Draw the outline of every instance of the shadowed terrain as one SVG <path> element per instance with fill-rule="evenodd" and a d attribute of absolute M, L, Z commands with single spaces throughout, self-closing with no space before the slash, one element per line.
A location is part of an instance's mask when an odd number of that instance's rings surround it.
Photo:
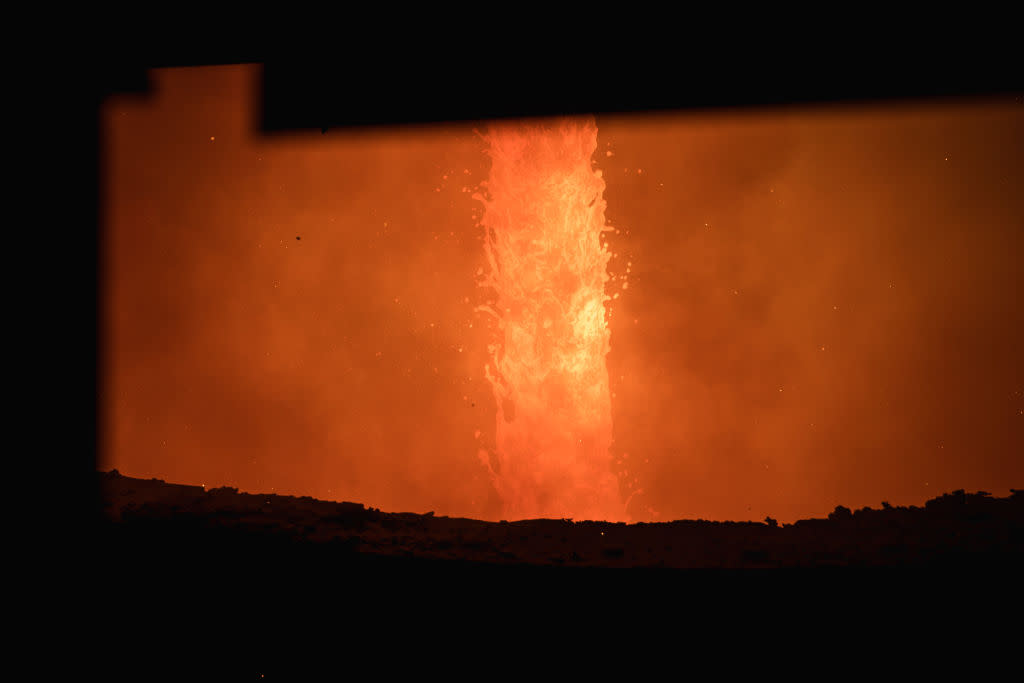
<path fill-rule="evenodd" d="M 1007 498 L 994 498 L 986 492 L 966 493 L 961 490 L 930 500 L 922 507 L 838 508 L 825 519 L 808 519 L 789 524 L 692 520 L 634 524 L 542 519 L 498 523 L 414 513 L 390 513 L 351 502 L 330 502 L 304 497 L 241 493 L 231 488 L 207 489 L 121 476 L 116 470 L 99 475 L 105 533 L 109 540 L 142 546 L 242 553 L 270 548 L 316 553 L 356 561 L 420 560 L 484 564 L 565 567 L 638 567 L 661 568 L 847 567 L 1020 566 L 1024 557 L 1024 491 L 1016 490 Z"/>
<path fill-rule="evenodd" d="M 1024 563 L 1024 492 L 1016 490 L 1006 499 L 959 491 L 928 501 L 925 506 L 851 511 L 841 506 L 826 519 L 801 520 L 791 525 L 751 522 L 684 521 L 628 524 L 561 520 L 494 522 L 407 513 L 388 513 L 359 504 L 178 485 L 121 476 L 115 471 L 97 475 L 103 512 L 90 539 L 80 546 L 68 545 L 57 570 L 86 578 L 84 601 L 77 604 L 84 640 L 142 657 L 148 667 L 198 657 L 224 661 L 234 670 L 290 669 L 316 655 L 328 656 L 334 667 L 346 667 L 369 652 L 388 651 L 388 664 L 408 646 L 425 645 L 435 658 L 462 647 L 483 654 L 514 645 L 531 651 L 562 652 L 575 641 L 583 652 L 598 639 L 620 648 L 631 638 L 665 637 L 674 648 L 686 632 L 730 644 L 763 641 L 766 630 L 784 623 L 838 638 L 836 629 L 870 622 L 908 632 L 973 633 L 1001 652 L 1010 647 L 1004 619 L 1021 603 L 1020 570 Z"/>

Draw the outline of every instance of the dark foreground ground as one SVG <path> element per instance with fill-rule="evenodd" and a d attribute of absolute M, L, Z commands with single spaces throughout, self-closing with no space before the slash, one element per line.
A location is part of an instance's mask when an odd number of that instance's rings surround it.
<path fill-rule="evenodd" d="M 687 521 L 633 524 L 541 519 L 498 523 L 425 514 L 383 512 L 357 503 L 324 501 L 303 497 L 241 493 L 231 488 L 212 489 L 131 478 L 112 472 L 99 474 L 103 532 L 108 542 L 150 548 L 171 547 L 221 555 L 283 553 L 299 556 L 310 553 L 346 562 L 361 561 L 385 565 L 412 560 L 434 563 L 500 567 L 703 569 L 870 567 L 963 567 L 1024 565 L 1024 491 L 1015 491 L 1007 498 L 995 498 L 986 493 L 953 492 L 928 501 L 923 507 L 889 507 L 851 511 L 840 506 L 825 519 L 800 520 L 795 523 Z"/>
<path fill-rule="evenodd" d="M 959 491 L 928 501 L 923 507 L 850 510 L 839 508 L 826 519 L 803 520 L 791 525 L 696 521 L 638 524 L 538 520 L 498 523 L 406 513 L 387 513 L 358 504 L 273 495 L 258 495 L 130 478 L 113 472 L 97 474 L 101 510 L 90 533 L 68 548 L 57 565 L 61 575 L 85 579 L 85 600 L 78 609 L 91 652 L 146 652 L 145 660 L 167 662 L 206 651 L 252 678 L 271 662 L 284 671 L 306 658 L 326 659 L 340 671 L 352 671 L 371 649 L 391 652 L 375 666 L 429 667 L 470 652 L 490 660 L 488 671 L 542 652 L 593 666 L 612 656 L 657 643 L 663 655 L 700 657 L 703 638 L 741 653 L 765 643 L 779 644 L 814 636 L 844 650 L 852 638 L 873 638 L 871 648 L 904 647 L 928 631 L 959 643 L 972 634 L 992 652 L 1011 651 L 1010 633 L 1019 632 L 1024 558 L 1024 490 L 1005 498 Z M 427 661 L 409 657 L 417 643 L 429 643 Z M 942 648 L 929 640 L 932 661 Z"/>

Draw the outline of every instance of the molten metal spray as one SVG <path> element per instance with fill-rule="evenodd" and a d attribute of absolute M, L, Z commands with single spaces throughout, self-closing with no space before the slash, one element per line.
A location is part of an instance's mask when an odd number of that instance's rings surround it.
<path fill-rule="evenodd" d="M 485 248 L 490 268 L 480 285 L 493 289 L 495 304 L 481 308 L 496 318 L 497 334 L 487 371 L 497 402 L 496 453 L 485 460 L 502 501 L 506 518 L 571 518 L 620 521 L 626 518 L 617 480 L 611 469 L 612 420 L 607 362 L 610 335 L 606 315 L 609 250 L 601 241 L 601 232 L 613 230 L 605 224 L 604 180 L 591 159 L 597 145 L 597 128 L 592 118 L 543 124 L 502 124 L 492 127 L 486 136 L 492 163 L 485 196 L 475 195 L 484 205 Z"/>

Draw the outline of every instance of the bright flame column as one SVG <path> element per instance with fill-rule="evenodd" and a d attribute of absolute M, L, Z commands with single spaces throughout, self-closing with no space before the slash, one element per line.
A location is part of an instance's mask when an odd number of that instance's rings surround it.
<path fill-rule="evenodd" d="M 605 313 L 608 251 L 600 239 L 605 226 L 604 180 L 591 159 L 597 145 L 597 128 L 592 118 L 541 124 L 498 124 L 486 134 L 492 165 L 484 196 L 476 195 L 484 204 L 485 250 L 491 268 L 481 285 L 495 290 L 494 307 L 483 307 L 497 319 L 498 339 L 491 348 L 492 362 L 486 370 L 497 400 L 497 452 L 488 462 L 494 484 L 503 501 L 506 518 L 560 518 L 621 520 L 626 517 L 611 463 L 612 420 L 606 359 L 610 336 Z"/>

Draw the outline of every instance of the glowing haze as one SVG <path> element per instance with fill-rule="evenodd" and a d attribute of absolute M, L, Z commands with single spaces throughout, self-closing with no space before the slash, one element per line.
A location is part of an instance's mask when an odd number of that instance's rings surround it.
<path fill-rule="evenodd" d="M 499 331 L 485 375 L 493 386 L 497 405 L 496 452 L 480 451 L 508 518 L 566 517 L 619 520 L 626 514 L 611 466 L 612 420 L 607 361 L 610 334 L 606 314 L 609 251 L 600 236 L 609 229 L 605 222 L 604 179 L 591 160 L 597 146 L 597 127 L 592 119 L 569 120 L 538 124 L 508 124 L 493 126 L 486 138 L 492 163 L 485 196 L 475 195 L 484 205 L 485 250 L 490 268 L 480 283 L 495 293 L 493 304 L 478 307 L 493 318 Z"/>
<path fill-rule="evenodd" d="M 944 491 L 1024 489 L 1024 267 L 1024 98 L 598 116 L 530 138 L 520 128 L 467 123 L 265 134 L 259 130 L 259 68 L 238 66 L 154 70 L 149 93 L 110 97 L 103 109 L 100 365 L 101 467 L 136 477 L 357 502 L 383 509 L 495 520 L 563 514 L 575 495 L 592 501 L 569 515 L 616 518 L 619 500 L 632 521 L 794 519 L 826 515 L 837 506 L 919 505 Z M 629 288 L 607 309 L 630 264 Z M 576 493 L 556 489 L 557 480 L 572 481 Z M 593 439 L 579 451 L 578 433 Z"/>

